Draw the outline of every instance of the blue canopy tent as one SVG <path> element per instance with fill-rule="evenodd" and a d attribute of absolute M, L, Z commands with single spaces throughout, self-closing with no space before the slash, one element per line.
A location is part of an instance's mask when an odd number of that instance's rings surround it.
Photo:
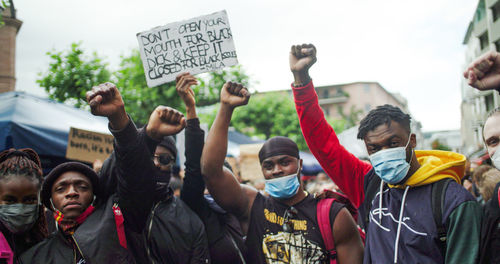
<path fill-rule="evenodd" d="M 89 112 L 47 99 L 21 92 L 15 92 L 0 93 L 0 150 L 12 148 L 32 148 L 39 154 L 42 159 L 42 164 L 45 170 L 54 167 L 59 163 L 65 161 L 67 142 L 70 127 L 78 128 L 103 133 L 109 133 L 107 126 L 108 123 L 107 118 L 94 116 Z"/>

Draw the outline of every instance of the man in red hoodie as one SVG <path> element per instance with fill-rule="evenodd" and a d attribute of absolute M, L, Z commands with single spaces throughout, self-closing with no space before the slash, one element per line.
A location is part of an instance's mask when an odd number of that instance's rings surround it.
<path fill-rule="evenodd" d="M 318 98 L 308 72 L 310 67 L 316 62 L 316 48 L 310 44 L 292 46 L 290 54 L 290 68 L 295 79 L 292 87 L 302 132 L 310 149 L 330 177 L 360 210 L 367 234 L 364 257 L 364 263 L 473 263 L 477 260 L 480 228 L 480 207 L 473 197 L 460 184 L 460 180 L 464 173 L 465 157 L 457 153 L 441 151 L 415 151 L 417 137 L 410 130 L 411 117 L 396 107 L 389 105 L 380 106 L 370 112 L 360 123 L 358 138 L 364 140 L 372 164 L 362 161 L 350 153 L 341 145 L 332 127 L 328 124 L 318 103 Z M 435 213 L 436 209 L 441 207 L 441 213 Z"/>

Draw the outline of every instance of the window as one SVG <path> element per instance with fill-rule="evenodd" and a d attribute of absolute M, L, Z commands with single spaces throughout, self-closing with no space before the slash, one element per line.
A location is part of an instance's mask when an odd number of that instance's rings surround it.
<path fill-rule="evenodd" d="M 485 99 L 486 112 L 488 113 L 495 108 L 494 103 L 494 94 L 492 93 L 490 94 L 489 94 L 484 97 Z"/>
<path fill-rule="evenodd" d="M 474 21 L 477 22 L 481 21 L 485 16 L 486 18 L 486 11 L 485 4 L 484 0 L 480 0 L 477 7 L 474 18 Z"/>
<path fill-rule="evenodd" d="M 334 95 L 338 97 L 345 96 L 344 92 L 341 87 L 338 87 L 336 90 L 336 94 Z"/>
<path fill-rule="evenodd" d="M 368 84 L 364 84 L 363 87 L 364 87 L 364 91 L 365 93 L 369 93 L 370 91 L 370 85 Z"/>
<path fill-rule="evenodd" d="M 500 52 L 500 40 L 497 40 L 495 43 L 495 47 L 497 52 Z"/>
<path fill-rule="evenodd" d="M 488 33 L 487 31 L 480 36 L 479 37 L 480 44 L 481 50 L 483 50 L 487 48 L 489 43 Z"/>
<path fill-rule="evenodd" d="M 371 109 L 371 104 L 367 103 L 366 105 L 365 103 L 365 110 L 364 108 L 365 112 L 369 112 Z"/>
<path fill-rule="evenodd" d="M 493 18 L 494 23 L 496 21 L 500 18 L 500 1 L 498 2 L 492 7 L 491 7 Z"/>
<path fill-rule="evenodd" d="M 322 93 L 322 97 L 324 98 L 328 98 L 329 96 L 329 90 L 328 89 L 324 89 Z"/>

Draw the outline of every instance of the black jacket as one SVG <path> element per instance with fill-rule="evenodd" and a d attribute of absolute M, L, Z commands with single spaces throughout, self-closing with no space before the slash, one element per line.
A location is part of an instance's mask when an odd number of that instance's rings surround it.
<path fill-rule="evenodd" d="M 484 210 L 483 215 L 481 232 L 481 236 L 480 243 L 481 241 L 480 252 L 480 264 L 495 263 L 500 263 L 500 210 L 498 193 L 500 185 L 500 182 L 495 187 L 492 198 L 486 203 L 483 209 Z"/>
<path fill-rule="evenodd" d="M 209 263 L 209 254 L 207 240 L 204 225 L 195 213 L 183 202 L 179 199 L 175 198 L 171 189 L 166 187 L 164 188 L 152 188 L 151 193 L 155 196 L 153 206 L 148 208 L 148 215 L 146 225 L 144 229 L 140 235 L 140 239 L 145 242 L 145 249 L 139 250 L 137 254 L 145 254 L 141 257 L 148 260 L 141 263 Z M 100 192 L 103 196 L 108 197 L 114 193 L 119 182 L 116 171 L 115 157 L 113 155 L 105 161 L 100 174 L 101 187 Z M 158 143 L 148 137 L 144 129 L 139 129 L 139 136 L 141 140 L 147 147 L 149 151 L 147 156 L 150 161 Z M 159 169 L 153 168 L 152 174 L 152 178 L 157 178 L 159 173 Z"/>
<path fill-rule="evenodd" d="M 144 249 L 143 240 L 137 238 L 144 228 L 154 197 L 150 190 L 154 188 L 155 184 L 151 176 L 152 160 L 147 156 L 148 151 L 138 134 L 137 129 L 131 120 L 127 127 L 120 131 L 111 130 L 115 138 L 114 147 L 114 156 L 116 160 L 116 174 L 118 181 L 116 193 L 108 197 L 104 197 L 96 193 L 95 211 L 79 226 L 71 237 L 66 237 L 59 231 L 55 232 L 47 239 L 36 245 L 21 256 L 21 263 L 75 263 L 75 258 L 79 253 L 87 263 L 145 263 L 143 257 L 145 253 L 140 251 Z M 112 207 L 116 202 L 119 206 L 124 216 L 125 233 L 127 240 L 127 250 L 119 244 L 115 219 Z M 74 243 L 70 243 L 69 239 L 73 239 Z"/>
<path fill-rule="evenodd" d="M 200 162 L 204 144 L 204 132 L 200 127 L 198 118 L 187 120 L 187 126 L 185 130 L 185 154 L 186 158 L 184 183 L 181 192 L 181 198 L 200 218 L 203 222 L 207 233 L 210 256 L 213 263 L 244 263 L 243 258 L 246 252 L 241 227 L 237 218 L 233 215 L 224 211 L 208 196 L 208 200 L 204 197 L 205 183 L 202 177 Z"/>

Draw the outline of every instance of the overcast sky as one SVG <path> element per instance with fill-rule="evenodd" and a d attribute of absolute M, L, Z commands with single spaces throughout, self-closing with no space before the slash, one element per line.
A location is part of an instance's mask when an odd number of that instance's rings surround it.
<path fill-rule="evenodd" d="M 116 69 L 122 55 L 128 55 L 132 49 L 138 47 L 136 33 L 169 23 L 223 10 L 227 10 L 239 61 L 254 83 L 252 89 L 259 91 L 287 89 L 293 79 L 288 67 L 288 52 L 291 44 L 314 43 L 318 50 L 318 61 L 310 72 L 316 86 L 359 81 L 376 81 L 389 91 L 399 93 L 408 99 L 409 108 L 413 117 L 422 123 L 424 131 L 460 128 L 461 72 L 465 58 L 462 41 L 477 4 L 477 0 L 332 0 L 328 1 L 262 0 L 246 1 L 224 0 L 185 0 L 177 1 L 143 0 L 139 1 L 117 0 L 88 0 L 84 1 L 64 0 L 14 0 L 18 18 L 24 22 L 17 39 L 16 89 L 42 95 L 46 93 L 36 84 L 37 72 L 47 71 L 49 60 L 45 53 L 51 50 L 67 50 L 72 42 L 82 41 L 85 51 L 95 51 Z"/>

